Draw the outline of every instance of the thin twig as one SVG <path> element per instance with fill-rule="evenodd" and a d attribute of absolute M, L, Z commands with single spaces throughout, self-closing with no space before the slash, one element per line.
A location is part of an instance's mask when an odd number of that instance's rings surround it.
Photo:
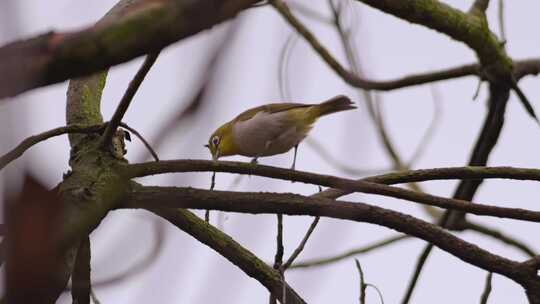
<path fill-rule="evenodd" d="M 474 93 L 472 99 L 474 102 L 477 99 L 481 90 L 482 84 L 483 83 L 482 79 L 478 79 L 478 82 Z"/>
<path fill-rule="evenodd" d="M 413 154 L 405 166 L 407 168 L 411 168 L 423 155 L 425 150 L 432 139 L 433 138 L 437 128 L 440 121 L 441 112 L 441 99 L 434 85 L 430 86 L 433 104 L 433 112 L 431 120 L 429 125 L 422 137 Z"/>
<path fill-rule="evenodd" d="M 155 62 L 160 52 L 156 52 L 147 55 L 142 65 L 134 77 L 131 81 L 118 106 L 115 111 L 102 136 L 101 143 L 102 147 L 107 147 L 111 144 L 112 138 L 121 122 L 132 100 L 147 74 Z"/>
<path fill-rule="evenodd" d="M 283 265 L 284 270 L 285 269 L 296 268 L 303 267 L 298 265 L 301 265 L 299 264 L 292 264 L 295 260 L 303 250 L 306 244 L 317 225 L 320 219 L 320 217 L 316 217 L 310 225 L 308 229 L 300 243 L 291 255 Z"/>
<path fill-rule="evenodd" d="M 378 287 L 372 284 L 368 283 L 367 282 L 366 287 L 370 287 L 374 289 L 377 293 L 379 297 L 381 304 L 384 304 L 384 299 L 382 294 Z"/>
<path fill-rule="evenodd" d="M 101 304 L 95 293 L 93 289 L 92 289 L 90 294 L 92 302 L 95 304 Z"/>
<path fill-rule="evenodd" d="M 487 304 L 492 288 L 492 274 L 493 273 L 489 272 L 486 277 L 485 282 L 485 286 L 482 295 L 481 294 L 480 304 Z"/>
<path fill-rule="evenodd" d="M 406 292 L 403 299 L 402 298 L 401 304 L 405 304 L 409 303 L 410 299 L 418 281 L 419 277 L 428 258 L 430 254 L 434 247 L 433 243 L 428 243 L 425 247 L 422 252 L 418 258 L 413 275 L 409 281 Z"/>
<path fill-rule="evenodd" d="M 27 138 L 22 141 L 19 145 L 7 153 L 0 157 L 0 171 L 8 164 L 19 157 L 30 148 L 34 145 L 38 143 L 53 137 L 65 134 L 76 133 L 81 133 L 85 134 L 92 133 L 98 133 L 102 132 L 105 126 L 104 124 L 88 126 L 72 125 L 61 127 L 56 128 Z"/>
<path fill-rule="evenodd" d="M 216 175 L 216 171 L 212 172 L 210 188 L 211 191 L 214 190 L 215 186 Z M 205 213 L 205 220 L 208 224 L 210 221 L 210 210 L 206 210 Z"/>
<path fill-rule="evenodd" d="M 280 273 L 282 280 L 284 280 L 283 255 L 284 257 L 283 234 L 283 214 L 277 214 L 277 223 L 276 246 L 276 252 L 275 254 L 273 268 Z M 270 295 L 270 301 L 269 299 L 270 304 L 276 303 L 276 299 L 272 293 Z M 281 303 L 285 303 L 285 299 L 281 299 Z"/>
<path fill-rule="evenodd" d="M 119 125 L 124 128 L 131 132 L 131 133 L 135 134 L 136 137 L 139 138 L 146 148 L 150 153 L 154 159 L 155 161 L 159 161 L 159 158 L 157 154 L 151 146 L 137 130 L 131 127 L 125 123 L 121 122 Z"/>
<path fill-rule="evenodd" d="M 475 223 L 468 219 L 463 225 L 463 229 L 473 231 L 483 235 L 491 237 L 498 240 L 519 250 L 527 256 L 532 257 L 538 254 L 526 244 L 511 237 L 506 235 L 500 231 L 486 226 Z"/>
<path fill-rule="evenodd" d="M 409 239 L 411 238 L 406 235 L 399 235 L 384 239 L 374 243 L 355 249 L 350 250 L 346 252 L 330 257 L 317 259 L 308 260 L 292 264 L 289 268 L 294 269 L 314 267 L 323 266 L 334 263 L 340 261 L 349 257 L 367 253 L 387 246 L 395 243 L 402 240 Z"/>
<path fill-rule="evenodd" d="M 179 209 L 165 209 L 147 208 L 152 212 L 164 218 L 177 227 L 192 236 L 200 242 L 210 247 L 242 270 L 243 272 L 257 280 L 278 298 L 282 299 L 283 289 L 285 291 L 288 304 L 301 304 L 306 303 L 290 286 L 283 281 L 278 272 L 270 267 L 251 252 L 244 248 L 229 236 L 213 226 L 206 223 L 201 219 L 187 210 Z"/>
<path fill-rule="evenodd" d="M 379 90 L 384 91 L 397 89 L 409 86 L 417 85 L 435 81 L 443 80 L 471 75 L 479 74 L 478 65 L 468 65 L 446 70 L 426 74 L 414 75 L 391 81 L 386 81 L 382 82 L 369 80 L 361 78 L 346 70 L 330 53 L 318 40 L 315 35 L 308 30 L 292 13 L 287 5 L 282 0 L 272 0 L 271 3 L 279 12 L 306 40 L 316 51 L 330 67 L 333 70 L 347 83 L 354 87 L 361 88 L 367 90 Z"/>
<path fill-rule="evenodd" d="M 366 287 L 367 287 L 365 283 L 364 274 L 362 270 L 361 266 L 358 260 L 359 259 L 355 259 L 355 263 L 357 270 L 359 274 L 360 288 L 359 299 L 359 303 L 361 304 L 365 304 L 365 293 Z"/>

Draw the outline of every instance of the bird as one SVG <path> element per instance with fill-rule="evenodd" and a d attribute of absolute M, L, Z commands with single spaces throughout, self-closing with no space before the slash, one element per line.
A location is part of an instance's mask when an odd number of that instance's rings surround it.
<path fill-rule="evenodd" d="M 286 103 L 272 103 L 263 105 L 246 110 L 230 121 L 225 123 L 213 132 L 205 146 L 210 152 L 214 161 L 222 157 L 237 155 L 252 157 L 252 163 L 256 164 L 258 158 L 285 153 L 294 148 L 294 155 L 291 170 L 295 168 L 298 145 L 306 137 L 316 121 L 321 117 L 333 113 L 355 109 L 354 103 L 346 96 L 339 95 L 318 104 Z"/>

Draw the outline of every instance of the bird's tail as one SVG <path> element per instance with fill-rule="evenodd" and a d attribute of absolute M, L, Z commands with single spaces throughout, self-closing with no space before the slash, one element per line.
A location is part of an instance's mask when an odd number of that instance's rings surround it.
<path fill-rule="evenodd" d="M 337 112 L 355 109 L 356 107 L 352 101 L 346 96 L 342 95 L 339 95 L 317 105 L 315 108 L 317 112 L 317 117 L 326 115 Z"/>

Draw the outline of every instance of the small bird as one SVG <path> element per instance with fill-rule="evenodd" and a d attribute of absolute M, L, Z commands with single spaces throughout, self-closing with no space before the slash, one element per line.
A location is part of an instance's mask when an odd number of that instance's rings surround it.
<path fill-rule="evenodd" d="M 258 157 L 270 156 L 284 153 L 294 148 L 294 157 L 292 167 L 294 171 L 298 145 L 305 138 L 315 122 L 322 116 L 337 112 L 349 110 L 356 108 L 349 98 L 341 94 L 319 104 L 281 103 L 272 103 L 253 108 L 245 111 L 232 120 L 219 127 L 210 137 L 207 145 L 212 155 L 213 160 L 226 156 L 238 155 L 253 157 L 252 163 L 256 163 Z"/>

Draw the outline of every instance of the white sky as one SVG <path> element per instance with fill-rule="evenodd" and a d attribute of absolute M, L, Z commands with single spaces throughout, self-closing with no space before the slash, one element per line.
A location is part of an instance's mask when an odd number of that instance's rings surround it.
<path fill-rule="evenodd" d="M 183 123 L 157 152 L 162 159 L 185 158 L 209 158 L 208 152 L 202 146 L 213 129 L 247 108 L 279 99 L 277 75 L 279 53 L 291 29 L 271 8 L 259 8 L 240 15 L 242 27 L 231 47 L 223 56 L 207 105 L 196 119 Z M 267 290 L 210 249 L 168 224 L 166 246 L 159 259 L 148 271 L 116 286 L 95 290 L 102 303 L 259 303 L 267 301 Z M 361 105 L 357 110 L 322 119 L 311 133 L 332 155 L 350 166 L 370 169 L 387 168 L 390 164 L 358 95 L 335 76 L 302 40 L 294 50 L 290 66 L 292 95 L 296 102 L 315 102 L 339 94 L 348 94 Z M 473 52 L 463 45 L 433 31 L 404 22 L 358 3 L 360 20 L 357 38 L 361 61 L 368 75 L 376 79 L 389 79 L 408 74 L 472 62 L 475 58 Z M 207 52 L 222 36 L 224 28 L 219 27 L 166 48 L 143 84 L 125 118 L 125 122 L 136 128 L 150 140 L 154 138 L 161 121 L 173 115 L 188 102 L 198 80 L 194 75 L 204 70 Z M 486 90 L 484 86 L 477 101 L 471 99 L 477 84 L 475 77 L 437 83 L 434 87 L 441 97 L 442 117 L 434 139 L 415 168 L 465 165 L 484 117 Z M 111 213 L 93 236 L 93 277 L 99 280 L 121 271 L 144 256 L 152 244 L 152 217 L 143 212 L 116 211 Z M 4 15 L 19 21 L 21 28 L 1 31 L 0 44 L 51 30 L 72 30 L 88 25 L 100 18 L 116 1 L 48 1 L 10 0 L 19 11 Z M 67 82 L 23 94 L 0 108 L 2 153 L 27 136 L 65 124 L 65 95 Z M 440 250 L 435 250 L 428 262 L 413 298 L 412 303 L 467 303 L 479 301 L 486 273 Z M 429 85 L 384 94 L 384 108 L 391 137 L 406 160 L 411 156 L 431 118 L 433 107 Z M 358 295 L 358 277 L 352 258 L 327 267 L 288 272 L 287 281 L 310 303 L 356 303 Z M 401 300 L 423 241 L 413 239 L 359 258 L 368 281 L 378 286 L 388 304 Z M 490 164 L 540 168 L 540 130 L 512 95 L 502 136 L 490 159 Z M 393 234 L 388 228 L 323 218 L 300 259 L 331 255 Z M 507 46 L 510 55 L 517 59 L 540 56 L 540 42 L 535 29 L 540 28 L 540 2 L 528 0 L 506 1 Z M 265 260 L 272 261 L 275 248 L 275 216 L 229 214 L 224 228 L 233 238 Z M 8 169 L 15 170 L 28 166 L 49 186 L 57 184 L 68 167 L 67 137 L 60 137 L 34 147 Z M 531 199 L 538 197 L 538 185 L 530 182 L 486 181 L 479 191 L 475 201 L 538 210 Z M 110 117 L 129 81 L 142 61 L 138 59 L 111 69 L 104 94 L 102 107 L 104 118 Z M 238 190 L 313 193 L 317 187 L 253 177 L 243 180 Z M 478 221 L 500 229 L 540 250 L 540 245 L 534 237 L 535 226 L 523 222 L 474 217 Z M 490 303 L 524 303 L 526 299 L 520 286 L 495 274 Z M 143 180 L 145 184 L 208 187 L 209 173 L 162 176 Z M 325 162 L 305 144 L 299 151 L 298 169 L 345 176 Z M 285 247 L 287 257 L 303 235 L 311 219 L 306 217 L 285 217 Z M 367 202 L 426 218 L 422 210 L 412 203 L 365 195 L 353 195 L 346 199 Z M 493 252 L 517 260 L 524 260 L 523 254 L 502 244 L 471 233 L 463 233 L 461 237 Z M 308 25 L 341 61 L 345 63 L 335 30 L 305 19 Z M 537 78 L 527 78 L 521 82 L 521 87 L 540 112 L 540 86 Z M 431 182 L 424 185 L 430 193 L 450 196 L 457 182 Z M 289 154 L 260 160 L 265 164 L 288 167 L 293 156 Z M 130 160 L 144 152 L 142 145 L 136 140 L 128 145 Z M 217 188 L 226 190 L 234 177 L 219 173 Z M 329 16 L 326 1 L 309 1 L 309 6 Z M 488 12 L 492 30 L 497 31 L 496 0 Z M 467 9 L 472 0 L 444 1 L 455 7 Z M 368 292 L 368 303 L 378 303 L 375 294 Z M 68 294 L 61 303 L 71 301 Z"/>

